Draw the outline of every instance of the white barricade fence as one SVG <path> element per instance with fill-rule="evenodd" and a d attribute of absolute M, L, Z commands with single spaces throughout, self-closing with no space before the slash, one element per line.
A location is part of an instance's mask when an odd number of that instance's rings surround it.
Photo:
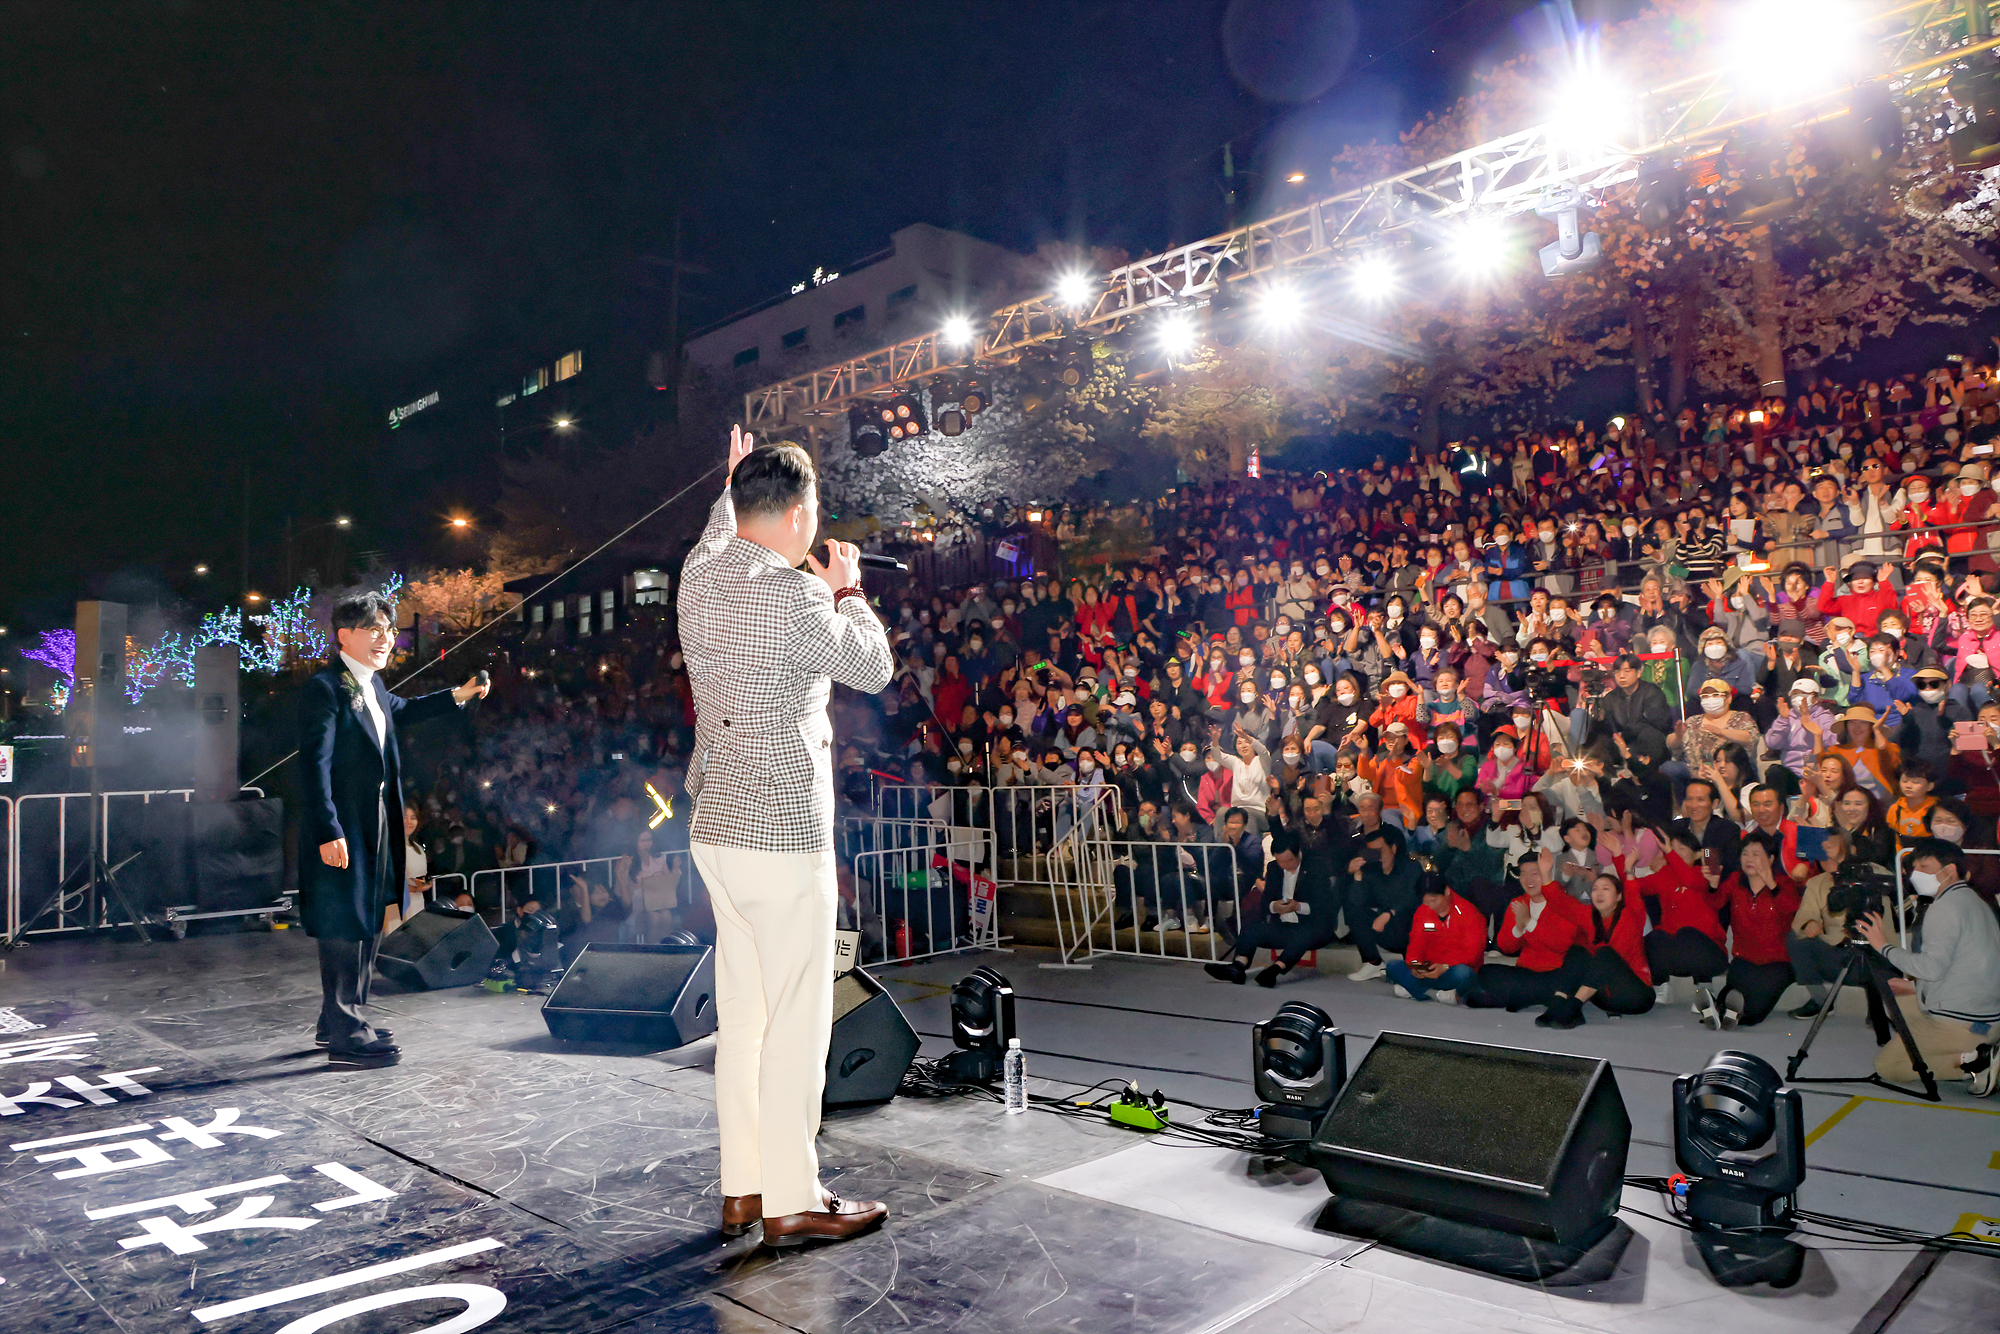
<path fill-rule="evenodd" d="M 1226 959 L 1242 921 L 1242 900 L 1255 878 L 1244 871 L 1234 849 L 1222 843 L 1173 843 L 1113 840 L 1109 844 L 1111 875 L 1105 894 L 1108 911 L 1093 916 L 1088 934 L 1090 955 L 1126 955 L 1208 962 Z"/>
<path fill-rule="evenodd" d="M 981 866 L 990 865 L 990 831 L 937 825 L 930 826 L 934 842 L 861 851 L 842 871 L 840 925 L 860 932 L 859 962 L 866 965 L 906 962 L 964 951 L 998 948 L 1003 942 L 998 925 L 997 882 Z"/>
<path fill-rule="evenodd" d="M 476 910 L 498 931 L 515 924 L 515 911 L 531 900 L 574 927 L 580 921 L 579 885 L 607 890 L 608 902 L 596 911 L 608 911 L 620 921 L 616 933 L 619 942 L 653 944 L 678 931 L 690 931 L 705 941 L 714 939 L 714 923 L 708 895 L 689 850 L 683 849 L 661 852 L 650 870 L 625 857 L 600 857 L 487 869 L 471 874 L 469 890 Z M 582 946 L 566 951 L 572 961 Z"/>
<path fill-rule="evenodd" d="M 880 817 L 892 819 L 931 819 L 931 807 L 942 797 L 960 789 L 934 784 L 901 784 L 878 781 L 875 793 L 875 813 Z"/>
<path fill-rule="evenodd" d="M 1094 922 L 1109 921 L 1113 863 L 1111 843 L 1122 823 L 1120 790 L 1113 784 L 1008 786 L 989 789 L 984 795 L 993 832 L 998 881 L 1019 889 L 1021 898 L 1045 900 L 1061 957 L 1059 966 L 1082 966 L 1090 951 L 1090 933 Z"/>
<path fill-rule="evenodd" d="M 0 927 L 4 927 L 4 933 L 11 938 L 19 915 L 18 897 L 13 869 L 15 859 L 14 848 L 15 807 L 13 797 L 0 795 L 0 819 L 4 819 L 4 827 L 0 827 L 0 854 L 6 857 L 5 865 L 0 865 L 0 895 L 4 895 L 4 902 L 0 902 Z"/>
<path fill-rule="evenodd" d="M 93 821 L 90 792 L 32 793 L 9 799 L 6 838 L 6 936 L 46 934 L 70 930 L 131 925 L 112 898 L 92 905 L 89 886 L 71 889 L 34 923 L 23 922 L 24 914 L 37 912 L 66 880 L 88 861 L 94 825 L 100 851 L 109 862 L 112 841 L 122 814 L 157 800 L 193 801 L 193 789 L 149 789 L 98 793 L 102 814 Z M 186 921 L 239 916 L 269 916 L 289 908 L 289 895 L 251 909 L 203 913 L 193 904 L 160 904 L 161 920 L 178 935 L 184 934 Z M 239 791 L 263 798 L 264 790 L 246 785 Z"/>
<path fill-rule="evenodd" d="M 517 908 L 532 899 L 551 912 L 559 912 L 569 901 L 573 876 L 609 887 L 616 893 L 618 865 L 623 857 L 601 857 L 493 868 L 473 872 L 470 884 L 475 907 L 483 913 L 497 913 L 503 925 Z"/>

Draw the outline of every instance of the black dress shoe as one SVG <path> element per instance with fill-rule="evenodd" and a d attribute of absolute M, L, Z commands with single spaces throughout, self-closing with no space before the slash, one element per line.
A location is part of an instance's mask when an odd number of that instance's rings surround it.
<path fill-rule="evenodd" d="M 1247 978 L 1247 971 L 1241 963 L 1231 962 L 1212 962 L 1204 965 L 1204 969 L 1211 977 L 1238 985 L 1244 984 Z"/>
<path fill-rule="evenodd" d="M 378 1037 L 375 1041 L 350 1047 L 338 1048 L 328 1047 L 329 1067 L 360 1068 L 377 1068 L 397 1064 L 400 1058 L 400 1049 L 392 1042 Z"/>
<path fill-rule="evenodd" d="M 1279 979 L 1287 970 L 1282 965 L 1272 964 L 1257 972 L 1255 979 L 1259 986 L 1269 989 L 1275 988 Z"/>
<path fill-rule="evenodd" d="M 1790 1017 L 1800 1020 L 1808 1020 L 1815 1017 L 1821 1012 L 1822 1006 L 1816 999 L 1808 999 L 1806 1002 L 1788 1012 Z"/>
<path fill-rule="evenodd" d="M 330 1040 L 322 1028 L 314 1033 L 314 1046 L 323 1049 L 330 1047 Z M 391 1030 L 379 1027 L 374 1030 L 379 1039 L 388 1040 L 394 1038 Z"/>

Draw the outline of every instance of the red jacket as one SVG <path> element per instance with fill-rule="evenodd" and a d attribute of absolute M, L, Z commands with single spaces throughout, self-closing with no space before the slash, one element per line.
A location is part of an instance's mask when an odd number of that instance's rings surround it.
<path fill-rule="evenodd" d="M 1420 904 L 1414 915 L 1404 962 L 1409 964 L 1434 963 L 1449 966 L 1462 964 L 1477 968 L 1483 961 L 1487 936 L 1485 919 L 1470 902 L 1454 894 L 1450 898 L 1445 918 L 1441 919 L 1427 904 Z"/>
<path fill-rule="evenodd" d="M 1638 978 L 1649 986 L 1654 985 L 1643 948 L 1646 914 L 1639 902 L 1628 901 L 1622 906 L 1618 919 L 1610 926 L 1608 944 L 1621 956 Z M 1602 920 L 1591 905 L 1583 905 L 1589 913 L 1581 943 L 1594 951 L 1599 946 L 1598 935 L 1603 928 Z"/>
<path fill-rule="evenodd" d="M 1224 602 L 1225 607 L 1233 612 L 1235 625 L 1245 627 L 1256 615 L 1255 595 L 1252 586 L 1246 585 L 1241 587 L 1232 589 L 1225 595 Z"/>
<path fill-rule="evenodd" d="M 1545 895 L 1545 906 L 1533 928 L 1524 935 L 1517 931 L 1513 907 L 1517 904 L 1532 908 L 1527 895 L 1516 896 L 1503 915 L 1497 942 L 1502 953 L 1519 956 L 1519 966 L 1529 971 L 1550 972 L 1561 967 L 1570 947 L 1587 942 L 1589 907 L 1559 890 Z"/>
<path fill-rule="evenodd" d="M 1829 583 L 1822 588 L 1819 599 L 1820 610 L 1827 619 L 1845 617 L 1853 621 L 1859 634 L 1865 636 L 1877 633 L 1879 618 L 1885 612 L 1899 608 L 1896 594 L 1879 582 L 1874 589 L 1864 595 L 1851 593 L 1836 596 L 1834 586 Z"/>
<path fill-rule="evenodd" d="M 1727 947 L 1726 935 L 1717 910 L 1730 900 L 1726 886 L 1710 887 L 1702 873 L 1671 850 L 1663 867 L 1652 875 L 1632 879 L 1628 884 L 1645 897 L 1661 903 L 1661 918 L 1658 929 L 1671 934 L 1692 926 L 1721 947 Z"/>
<path fill-rule="evenodd" d="M 1755 964 L 1787 963 L 1786 934 L 1803 898 L 1799 889 L 1781 877 L 1775 890 L 1753 895 L 1740 875 L 1731 874 L 1722 887 L 1728 894 L 1733 957 Z"/>

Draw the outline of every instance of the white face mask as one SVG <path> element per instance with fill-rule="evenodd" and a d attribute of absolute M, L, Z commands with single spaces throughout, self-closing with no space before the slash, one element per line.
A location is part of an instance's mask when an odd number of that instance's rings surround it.
<path fill-rule="evenodd" d="M 1840 631 L 1835 633 L 1835 642 L 1837 646 L 1845 646 L 1851 642 L 1853 637 L 1851 633 L 1846 631 Z"/>
<path fill-rule="evenodd" d="M 1304 680 L 1309 686 L 1319 684 L 1321 678 L 1319 674 L 1316 670 L 1308 669 L 1304 674 Z"/>
<path fill-rule="evenodd" d="M 1961 843 L 1965 830 L 1958 825 L 1941 822 L 1932 822 L 1931 831 L 1933 836 L 1951 843 Z"/>
<path fill-rule="evenodd" d="M 1807 694 L 1793 694 L 1790 698 L 1790 706 L 1796 712 L 1802 713 L 1806 711 L 1815 697 Z"/>
<path fill-rule="evenodd" d="M 1078 768 L 1081 773 L 1089 773 L 1093 771 L 1095 767 L 1095 761 L 1091 758 L 1086 756 L 1080 758 L 1078 762 Z"/>
<path fill-rule="evenodd" d="M 1700 702 L 1705 714 L 1716 714 L 1722 712 L 1728 704 L 1728 698 L 1720 695 L 1709 694 L 1701 696 Z"/>
<path fill-rule="evenodd" d="M 1729 651 L 1725 643 L 1712 642 L 1704 646 L 1704 655 L 1711 660 L 1719 660 L 1725 658 Z"/>
<path fill-rule="evenodd" d="M 1729 598 L 1732 609 L 1740 611 L 1746 606 L 1746 599 L 1741 595 L 1733 595 Z"/>
<path fill-rule="evenodd" d="M 1518 732 L 1525 732 L 1529 727 L 1532 721 L 1532 715 L 1515 715 L 1513 722 Z"/>
<path fill-rule="evenodd" d="M 1557 607 L 1549 609 L 1548 618 L 1551 623 L 1563 623 L 1566 619 L 1567 613 L 1564 608 Z"/>
<path fill-rule="evenodd" d="M 1389 685 L 1387 694 L 1392 698 L 1400 698 L 1407 694 L 1408 687 L 1400 683 Z"/>
<path fill-rule="evenodd" d="M 1221 767 L 1220 761 L 1216 759 L 1210 759 L 1206 761 L 1206 766 L 1210 772 L 1218 771 Z"/>
<path fill-rule="evenodd" d="M 1492 756 L 1499 762 L 1504 763 L 1511 761 L 1516 753 L 1513 746 L 1502 743 L 1494 745 L 1491 749 Z"/>
<path fill-rule="evenodd" d="M 1912 886 L 1922 897 L 1934 897 L 1940 888 L 1939 879 L 1935 874 L 1921 871 L 1911 871 L 1910 878 Z"/>
<path fill-rule="evenodd" d="M 1510 667 L 1518 661 L 1519 655 L 1517 650 L 1504 649 L 1500 652 L 1499 657 L 1503 665 Z"/>
<path fill-rule="evenodd" d="M 1537 664 L 1542 664 L 1548 661 L 1548 653 L 1535 653 L 1531 655 L 1531 660 Z"/>
<path fill-rule="evenodd" d="M 1974 479 L 1965 481 L 1960 484 L 1960 491 L 1963 496 L 1970 497 L 1978 494 L 1983 487 L 1982 483 Z"/>
<path fill-rule="evenodd" d="M 1926 490 L 1913 490 L 1908 493 L 1908 498 L 1911 502 L 1920 504 L 1928 501 L 1930 493 Z"/>
<path fill-rule="evenodd" d="M 1293 750 L 1287 750 L 1283 753 L 1284 757 L 1284 763 L 1289 766 L 1295 766 L 1299 763 L 1300 752 Z"/>
<path fill-rule="evenodd" d="M 1186 748 L 1179 752 L 1180 759 L 1184 762 L 1191 763 L 1197 758 L 1197 751 L 1192 748 Z"/>
<path fill-rule="evenodd" d="M 1342 691 L 1337 694 L 1338 702 L 1343 705 L 1350 706 L 1355 704 L 1358 697 L 1354 692 Z"/>
<path fill-rule="evenodd" d="M 1423 650 L 1428 651 L 1435 648 L 1437 642 L 1434 636 L 1425 635 L 1420 637 L 1420 645 Z"/>
<path fill-rule="evenodd" d="M 1925 703 L 1935 704 L 1944 698 L 1946 691 L 1942 689 L 1919 689 L 1918 694 Z"/>
<path fill-rule="evenodd" d="M 1012 725 L 1014 720 L 1012 713 L 1001 713 L 998 718 L 999 725 L 1004 728 Z"/>
<path fill-rule="evenodd" d="M 1625 536 L 1630 537 L 1635 536 L 1639 531 L 1637 523 L 1626 523 L 1620 526 Z"/>
<path fill-rule="evenodd" d="M 1246 690 L 1239 693 L 1239 698 L 1242 703 L 1246 705 L 1252 704 L 1256 698 L 1255 692 Z"/>
<path fill-rule="evenodd" d="M 1460 742 L 1451 738 L 1439 738 L 1436 743 L 1439 753 L 1447 755 L 1454 753 L 1458 748 Z"/>
<path fill-rule="evenodd" d="M 1869 652 L 1869 659 L 1872 666 L 1877 669 L 1881 669 L 1887 665 L 1889 658 L 1888 650 L 1876 649 Z"/>

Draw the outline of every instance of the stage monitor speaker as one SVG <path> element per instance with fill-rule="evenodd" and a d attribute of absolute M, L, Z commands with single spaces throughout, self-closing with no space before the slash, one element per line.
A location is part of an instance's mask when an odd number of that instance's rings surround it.
<path fill-rule="evenodd" d="M 1611 1066 L 1606 1060 L 1383 1032 L 1343 1088 L 1311 1143 L 1314 1162 L 1335 1196 L 1363 1200 L 1569 1246 L 1588 1245 L 1608 1228 L 1620 1203 L 1631 1127 Z"/>
<path fill-rule="evenodd" d="M 64 720 L 73 767 L 102 767 L 120 762 L 125 703 L 122 694 L 128 609 L 124 604 L 86 600 L 77 604 L 74 678 Z"/>
<path fill-rule="evenodd" d="M 552 1035 L 560 1040 L 632 1044 L 656 1051 L 678 1048 L 716 1031 L 714 950 L 707 945 L 590 943 L 570 965 L 543 1006 L 543 1016 Z"/>
<path fill-rule="evenodd" d="M 883 1103 L 894 1097 L 919 1048 L 919 1040 L 912 1026 L 883 986 L 862 969 L 857 968 L 834 979 L 834 1007 L 831 1044 L 829 1048 L 823 1106 L 833 1108 Z"/>
<path fill-rule="evenodd" d="M 199 646 L 194 654 L 196 717 L 193 785 L 198 799 L 232 801 L 239 790 L 240 706 L 240 651 L 236 644 L 218 643 Z"/>
<path fill-rule="evenodd" d="M 406 989 L 423 990 L 472 985 L 482 980 L 498 952 L 498 942 L 482 918 L 475 913 L 431 906 L 404 921 L 399 928 L 382 939 L 376 958 L 377 970 Z"/>

